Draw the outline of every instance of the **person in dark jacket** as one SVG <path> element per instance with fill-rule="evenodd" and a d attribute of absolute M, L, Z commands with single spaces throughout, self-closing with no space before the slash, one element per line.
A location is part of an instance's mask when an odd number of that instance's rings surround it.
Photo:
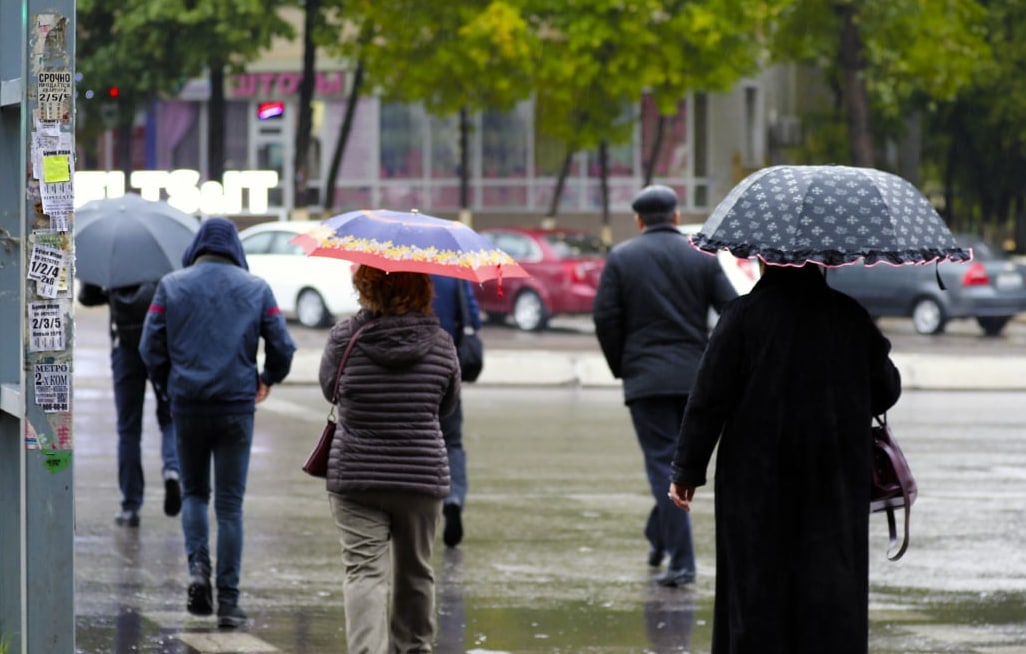
<path fill-rule="evenodd" d="M 456 547 L 463 538 L 462 513 L 468 489 L 468 480 L 466 470 L 466 455 L 462 439 L 463 416 L 461 397 L 450 415 L 441 417 L 441 426 L 449 463 L 451 482 L 451 491 L 443 503 L 443 543 L 449 547 Z M 481 329 L 480 309 L 471 284 L 465 280 L 435 275 L 431 275 L 435 291 L 432 308 L 442 327 L 452 338 L 457 345 L 466 327 L 476 332 Z M 464 325 L 460 305 L 460 287 L 466 302 L 469 324 Z"/>
<path fill-rule="evenodd" d="M 386 272 L 361 264 L 352 278 L 364 309 L 351 318 L 338 322 L 332 329 L 320 362 L 319 379 L 325 399 L 332 400 L 339 363 L 352 337 L 357 339 L 341 372 L 337 406 L 337 428 L 330 450 L 326 486 L 333 515 L 339 531 L 344 569 L 343 591 L 348 652 L 431 652 L 435 633 L 434 576 L 430 560 L 442 502 L 450 493 L 449 466 L 438 418 L 454 411 L 460 396 L 460 369 L 453 342 L 431 310 L 432 282 L 426 273 Z"/>
<path fill-rule="evenodd" d="M 218 626 L 232 628 L 244 625 L 248 619 L 238 602 L 243 538 L 242 502 L 245 493 L 253 433 L 255 405 L 267 397 L 271 385 L 281 382 L 288 375 L 295 347 L 268 283 L 247 271 L 245 256 L 234 224 L 224 218 L 205 219 L 183 258 L 184 269 L 165 275 L 158 285 L 144 325 L 140 353 L 154 382 L 169 398 L 175 422 L 183 488 L 182 524 L 190 578 L 186 608 L 195 615 L 210 615 L 213 611 L 208 516 L 213 462 L 214 507 L 217 523 L 216 581 Z M 258 371 L 257 358 L 260 339 L 264 341 L 264 368 Z"/>
<path fill-rule="evenodd" d="M 720 318 L 701 364 L 680 431 L 669 495 L 681 508 L 689 509 L 697 487 L 706 483 L 706 469 L 715 446 L 719 444 L 715 476 L 716 584 L 712 646 L 713 654 L 866 654 L 868 645 L 868 538 L 871 477 L 872 419 L 894 405 L 901 394 L 900 374 L 889 357 L 890 345 L 864 309 L 853 299 L 828 287 L 818 266 L 810 264 L 797 268 L 768 266 L 751 293 L 728 306 Z"/>
<path fill-rule="evenodd" d="M 118 441 L 117 449 L 118 481 L 121 494 L 121 509 L 115 516 L 115 524 L 128 527 L 139 527 L 145 487 L 142 457 L 143 412 L 149 378 L 138 350 L 144 321 L 157 284 L 153 281 L 130 286 L 105 289 L 93 284 L 81 283 L 77 299 L 85 306 L 108 305 L 111 346 L 111 367 L 117 423 Z M 166 397 L 155 389 L 156 415 L 161 434 L 162 475 L 164 482 L 164 513 L 170 517 L 178 515 L 181 507 L 181 493 L 177 452 L 172 416 Z"/>
<path fill-rule="evenodd" d="M 644 458 L 645 467 L 655 504 L 649 515 L 644 531 L 649 544 L 648 564 L 657 568 L 668 555 L 667 569 L 657 580 L 661 585 L 675 586 L 693 582 L 696 572 L 690 523 L 687 514 L 676 509 L 666 493 L 678 431 L 697 367 L 707 342 L 710 308 L 719 311 L 736 296 L 716 258 L 696 251 L 678 229 L 677 194 L 669 187 L 657 185 L 644 188 L 633 201 L 634 219 L 642 234 L 614 247 L 608 255 L 593 306 L 593 317 L 598 341 L 613 376 L 622 379 L 625 399 Z"/>

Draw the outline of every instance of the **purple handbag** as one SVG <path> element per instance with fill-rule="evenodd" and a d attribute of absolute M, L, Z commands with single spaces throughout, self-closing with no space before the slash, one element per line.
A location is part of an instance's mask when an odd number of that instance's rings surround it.
<path fill-rule="evenodd" d="M 872 462 L 872 488 L 870 500 L 870 512 L 886 512 L 889 530 L 889 543 L 887 556 L 892 562 L 900 559 L 906 551 L 909 543 L 910 509 L 917 496 L 917 485 L 904 455 L 886 422 L 886 418 L 876 417 L 876 423 L 872 428 L 873 439 Z M 895 548 L 898 544 L 895 510 L 904 508 L 904 538 L 897 550 Z"/>

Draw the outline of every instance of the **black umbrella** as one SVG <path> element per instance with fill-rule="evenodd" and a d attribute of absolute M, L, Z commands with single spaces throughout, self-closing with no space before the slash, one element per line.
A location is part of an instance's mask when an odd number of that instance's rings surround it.
<path fill-rule="evenodd" d="M 969 261 L 972 251 L 961 248 L 942 219 L 923 194 L 910 183 L 897 175 L 874 169 L 832 165 L 808 166 L 782 165 L 761 169 L 742 180 L 714 210 L 691 242 L 698 249 L 709 252 L 726 249 L 739 258 L 758 257 L 771 265 L 797 265 L 808 262 L 829 266 L 839 266 L 863 260 L 869 265 L 882 262 L 896 265 L 946 261 Z"/>
<path fill-rule="evenodd" d="M 122 197 L 96 200 L 83 205 L 75 215 L 76 277 L 81 281 L 109 289 L 158 280 L 166 273 L 181 268 L 182 254 L 191 242 L 200 225 L 198 219 L 170 206 L 166 202 L 145 200 L 135 194 L 127 194 Z"/>

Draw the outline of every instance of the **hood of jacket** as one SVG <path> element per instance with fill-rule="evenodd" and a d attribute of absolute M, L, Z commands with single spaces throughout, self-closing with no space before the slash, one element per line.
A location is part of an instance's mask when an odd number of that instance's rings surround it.
<path fill-rule="evenodd" d="M 183 267 L 191 266 L 202 254 L 211 254 L 226 257 L 243 269 L 248 270 L 248 265 L 243 248 L 235 224 L 225 218 L 213 217 L 203 221 L 193 240 L 183 254 L 182 261 Z"/>
<path fill-rule="evenodd" d="M 374 319 L 375 323 L 359 336 L 356 347 L 374 362 L 385 367 L 394 368 L 405 367 L 422 358 L 433 348 L 435 340 L 434 334 L 440 327 L 438 318 L 432 314 L 418 313 L 410 313 L 398 316 L 379 316 Z"/>

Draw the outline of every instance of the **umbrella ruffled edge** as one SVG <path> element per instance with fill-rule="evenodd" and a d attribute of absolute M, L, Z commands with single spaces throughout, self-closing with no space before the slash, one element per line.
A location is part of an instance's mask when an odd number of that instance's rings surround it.
<path fill-rule="evenodd" d="M 914 248 L 898 251 L 888 251 L 866 250 L 858 252 L 843 252 L 835 250 L 823 250 L 789 251 L 753 245 L 733 243 L 711 239 L 699 232 L 689 239 L 692 246 L 701 251 L 712 254 L 725 249 L 736 257 L 745 259 L 753 257 L 757 257 L 769 265 L 796 266 L 809 262 L 826 267 L 840 267 L 862 262 L 867 266 L 886 264 L 898 266 L 924 264 L 949 261 L 958 263 L 972 261 L 972 252 L 961 247 L 939 248 Z"/>

